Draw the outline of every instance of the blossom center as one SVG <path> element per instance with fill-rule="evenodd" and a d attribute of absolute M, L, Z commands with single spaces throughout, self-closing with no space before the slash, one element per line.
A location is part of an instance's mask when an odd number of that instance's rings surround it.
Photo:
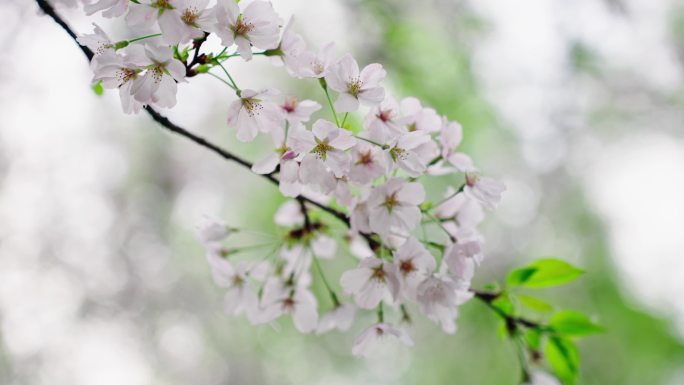
<path fill-rule="evenodd" d="M 251 98 L 243 98 L 242 100 L 242 104 L 245 109 L 250 117 L 255 117 L 253 116 L 258 115 L 263 108 L 262 104 L 261 104 L 259 99 Z"/>
<path fill-rule="evenodd" d="M 386 196 L 384 204 L 388 211 L 391 213 L 394 207 L 398 205 L 399 203 L 396 196 L 396 192 Z"/>
<path fill-rule="evenodd" d="M 282 305 L 284 310 L 289 311 L 293 310 L 295 306 L 295 302 L 293 298 L 289 297 L 291 298 L 288 298 L 284 299 Z"/>
<path fill-rule="evenodd" d="M 243 20 L 242 15 L 240 15 L 236 23 L 232 28 L 234 35 L 239 36 L 237 35 L 244 36 L 248 33 L 254 30 L 254 26 L 252 23 L 246 22 Z"/>
<path fill-rule="evenodd" d="M 479 181 L 479 177 L 477 175 L 467 174 L 466 175 L 466 183 L 469 187 L 473 187 Z"/>
<path fill-rule="evenodd" d="M 370 150 L 366 152 L 360 154 L 357 164 L 368 165 L 374 162 L 373 161 L 372 155 Z"/>
<path fill-rule="evenodd" d="M 237 275 L 234 275 L 232 278 L 232 285 L 237 287 L 241 287 L 243 285 L 244 281 L 244 280 L 241 276 Z"/>
<path fill-rule="evenodd" d="M 290 98 L 285 101 L 285 102 L 282 107 L 284 111 L 288 113 L 292 113 L 295 112 L 298 102 L 297 98 Z"/>
<path fill-rule="evenodd" d="M 199 17 L 199 12 L 197 8 L 193 7 L 190 7 L 185 9 L 181 15 L 181 19 L 185 24 L 194 26 L 196 22 Z"/>
<path fill-rule="evenodd" d="M 173 9 L 173 8 L 169 2 L 169 0 L 156 0 L 149 5 L 154 8 L 158 8 L 160 11 L 167 9 Z"/>
<path fill-rule="evenodd" d="M 357 97 L 361 90 L 363 83 L 359 78 L 355 78 L 350 81 L 347 85 L 348 91 L 352 96 Z"/>
<path fill-rule="evenodd" d="M 118 71 L 117 76 L 121 85 L 122 85 L 126 83 L 131 80 L 136 78 L 138 73 L 136 70 L 128 68 L 122 68 Z"/>
<path fill-rule="evenodd" d="M 376 281 L 385 282 L 386 274 L 384 270 L 382 265 L 379 265 L 379 266 L 372 268 L 372 272 L 371 279 Z"/>
<path fill-rule="evenodd" d="M 408 259 L 406 260 L 402 260 L 399 266 L 399 268 L 401 272 L 404 276 L 406 276 L 417 270 L 416 266 L 413 264 L 412 259 Z"/>
<path fill-rule="evenodd" d="M 320 159 L 321 159 L 325 160 L 327 156 L 327 152 L 333 150 L 334 148 L 329 144 L 327 139 L 319 140 L 321 139 L 315 138 L 316 143 L 317 143 L 315 147 L 311 150 L 311 153 L 314 153 Z"/>
<path fill-rule="evenodd" d="M 417 124 L 414 122 L 407 125 L 407 128 L 409 132 L 413 132 L 417 130 Z"/>
<path fill-rule="evenodd" d="M 389 121 L 391 121 L 391 114 L 392 110 L 382 110 L 375 116 L 383 122 L 385 123 Z"/>
<path fill-rule="evenodd" d="M 407 151 L 403 149 L 398 147 L 393 147 L 395 148 L 390 149 L 390 155 L 394 161 L 407 159 L 406 158 L 408 154 L 408 152 Z"/>

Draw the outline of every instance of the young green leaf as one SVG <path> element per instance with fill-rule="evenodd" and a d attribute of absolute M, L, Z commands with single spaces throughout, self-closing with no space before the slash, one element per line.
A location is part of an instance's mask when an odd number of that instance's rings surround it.
<path fill-rule="evenodd" d="M 575 383 L 578 375 L 580 359 L 578 350 L 575 344 L 570 340 L 559 337 L 550 337 L 547 341 L 545 349 L 545 355 L 551 367 L 559 378 L 567 385 L 571 385 Z"/>
<path fill-rule="evenodd" d="M 537 269 L 532 267 L 525 267 L 523 268 L 519 268 L 514 270 L 509 273 L 506 279 L 507 286 L 518 286 L 523 284 L 529 280 L 533 276 Z"/>
<path fill-rule="evenodd" d="M 96 95 L 101 96 L 103 93 L 104 92 L 103 88 L 102 83 L 103 82 L 99 81 L 98 82 L 93 84 L 91 87 L 93 91 Z"/>
<path fill-rule="evenodd" d="M 553 315 L 549 323 L 553 330 L 560 334 L 571 336 L 584 336 L 589 334 L 598 333 L 604 331 L 603 327 L 595 323 L 585 314 L 571 310 L 564 310 Z"/>
<path fill-rule="evenodd" d="M 526 343 L 531 349 L 536 351 L 540 349 L 541 346 L 542 334 L 540 330 L 535 328 L 536 329 L 527 329 L 524 336 Z"/>
<path fill-rule="evenodd" d="M 535 297 L 520 294 L 516 296 L 516 297 L 521 304 L 531 310 L 542 313 L 547 313 L 553 311 L 553 306 L 545 301 Z"/>
<path fill-rule="evenodd" d="M 561 285 L 571 282 L 580 276 L 584 271 L 564 261 L 556 259 L 549 258 L 536 261 L 526 267 L 512 271 L 507 278 L 507 283 L 511 286 L 521 286 L 529 288 L 542 288 Z"/>
<path fill-rule="evenodd" d="M 491 302 L 492 306 L 497 308 L 506 315 L 510 316 L 515 314 L 515 309 L 514 305 L 509 296 L 504 294 L 498 297 Z"/>

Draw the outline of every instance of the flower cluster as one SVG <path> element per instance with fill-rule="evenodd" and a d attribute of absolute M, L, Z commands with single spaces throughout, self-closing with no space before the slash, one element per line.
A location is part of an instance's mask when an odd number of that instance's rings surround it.
<path fill-rule="evenodd" d="M 78 38 L 96 54 L 90 63 L 96 82 L 109 89 L 118 88 L 124 112 L 135 113 L 146 105 L 169 108 L 176 104 L 177 84 L 207 73 L 221 80 L 235 92 L 235 98 L 227 107 L 227 124 L 239 141 L 250 142 L 262 134 L 273 140 L 267 156 L 253 164 L 253 173 L 277 177 L 281 193 L 290 198 L 275 215 L 275 222 L 284 229 L 275 255 L 257 262 L 239 260 L 240 247 L 230 247 L 234 229 L 214 220 L 200 230 L 213 278 L 226 291 L 225 306 L 228 314 L 243 314 L 254 324 L 270 323 L 289 314 L 296 328 L 303 333 L 350 329 L 357 313 L 375 313 L 378 320 L 359 335 L 351 351 L 356 355 L 368 355 L 380 341 L 390 337 L 411 346 L 412 340 L 398 322 L 389 322 L 391 312 L 401 321 L 410 321 L 409 313 L 417 310 L 448 333 L 455 333 L 459 306 L 471 298 L 470 284 L 475 269 L 483 258 L 483 236 L 478 230 L 486 209 L 495 209 L 504 190 L 503 184 L 480 174 L 472 159 L 460 150 L 464 129 L 412 97 L 396 100 L 382 87 L 387 73 L 378 62 L 361 67 L 350 54 L 338 55 L 334 43 L 312 50 L 293 28 L 293 21 L 284 24 L 269 2 L 258 0 L 248 2 L 196 0 L 97 0 L 84 7 L 89 15 L 100 11 L 104 17 L 123 17 L 133 31 L 156 32 L 132 40 L 114 41 L 97 25 L 93 33 Z M 319 83 L 333 119 L 311 119 L 322 107 L 321 103 L 267 88 L 240 89 L 230 74 L 227 61 L 232 58 L 250 60 L 263 55 L 294 78 Z M 359 261 L 336 280 L 327 279 L 322 261 L 341 257 L 339 243 L 347 244 Z M 448 176 L 454 183 L 436 203 L 428 202 L 423 182 L 428 176 Z M 346 218 L 347 231 L 338 235 L 326 216 L 312 211 L 333 201 Z M 332 305 L 322 315 L 311 285 L 316 279 L 324 284 Z M 201 52 L 203 44 L 213 33 L 223 44 L 221 52 Z"/>

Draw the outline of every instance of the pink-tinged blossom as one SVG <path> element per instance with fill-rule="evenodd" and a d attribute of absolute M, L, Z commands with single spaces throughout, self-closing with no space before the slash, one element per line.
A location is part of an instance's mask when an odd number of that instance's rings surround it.
<path fill-rule="evenodd" d="M 387 342 L 388 339 L 395 339 L 407 346 L 413 346 L 413 342 L 409 335 L 403 329 L 387 323 L 379 323 L 373 325 L 362 332 L 355 341 L 352 350 L 352 355 L 366 357 L 371 356 L 376 349 L 381 348 L 383 344 Z"/>
<path fill-rule="evenodd" d="M 165 11 L 157 20 L 165 42 L 172 45 L 189 42 L 190 40 L 200 38 L 204 36 L 204 32 L 211 29 L 215 20 L 213 10 L 207 8 L 209 0 L 168 0 L 174 9 Z"/>
<path fill-rule="evenodd" d="M 106 52 L 114 52 L 114 46 L 110 39 L 107 35 L 97 24 L 93 23 L 94 28 L 94 32 L 91 34 L 86 34 L 82 35 L 77 38 L 78 43 L 87 47 L 93 52 L 96 57 Z"/>
<path fill-rule="evenodd" d="M 349 172 L 349 180 L 356 185 L 364 186 L 368 185 L 380 176 L 384 175 L 387 169 L 384 153 L 380 147 L 359 141 L 352 150 L 352 155 L 351 168 Z"/>
<path fill-rule="evenodd" d="M 318 322 L 318 326 L 316 330 L 316 334 L 323 334 L 333 330 L 346 331 L 350 329 L 355 317 L 356 309 L 354 305 L 350 304 L 338 304 L 331 310 L 322 316 Z"/>
<path fill-rule="evenodd" d="M 303 171 L 307 172 L 312 171 L 301 178 L 306 184 L 315 183 L 315 178 L 322 177 L 321 171 L 325 172 L 325 169 L 320 167 L 322 165 L 328 168 L 333 172 L 335 176 L 340 177 L 346 174 L 350 167 L 351 155 L 345 151 L 352 147 L 356 142 L 356 140 L 349 131 L 339 128 L 332 123 L 323 119 L 319 119 L 313 124 L 312 131 L 304 130 L 295 131 L 291 133 L 293 148 L 300 153 L 305 154 L 300 173 Z M 310 170 L 306 168 L 314 165 L 310 163 L 313 158 L 319 164 Z"/>
<path fill-rule="evenodd" d="M 396 266 L 391 263 L 375 257 L 362 259 L 356 268 L 349 270 L 342 274 L 340 282 L 345 293 L 353 295 L 356 303 L 360 308 L 367 309 L 375 308 L 383 299 L 388 300 L 391 304 L 398 299 L 401 286 L 398 276 Z"/>
<path fill-rule="evenodd" d="M 436 261 L 430 252 L 414 237 L 411 237 L 393 253 L 394 259 L 393 261 L 397 268 L 404 293 L 413 299 L 415 295 L 415 290 L 419 284 L 434 272 L 436 268 Z"/>
<path fill-rule="evenodd" d="M 255 139 L 259 132 L 270 133 L 281 127 L 282 117 L 282 113 L 280 109 L 272 99 L 276 95 L 275 91 L 268 89 L 264 89 L 257 91 L 246 89 L 241 91 L 240 98 L 232 103 L 229 107 L 227 122 L 228 126 L 237 130 L 237 139 L 242 142 L 249 142 Z"/>
<path fill-rule="evenodd" d="M 488 177 L 483 177 L 473 174 L 466 174 L 466 183 L 464 190 L 465 194 L 476 200 L 485 207 L 491 210 L 495 209 L 501 201 L 501 195 L 506 189 L 504 184 Z"/>
<path fill-rule="evenodd" d="M 176 105 L 177 82 L 185 82 L 185 66 L 178 60 L 173 57 L 173 53 L 170 47 L 159 47 L 153 46 L 144 48 L 147 59 L 146 66 L 147 70 L 144 75 L 136 80 L 131 88 L 131 91 L 137 101 L 144 104 L 154 104 L 160 107 L 170 108 Z"/>
<path fill-rule="evenodd" d="M 129 6 L 130 0 L 96 0 L 95 2 L 89 3 L 84 4 L 84 9 L 85 13 L 89 16 L 97 12 L 102 11 L 102 16 L 108 18 L 112 18 L 121 16 L 127 12 Z"/>
<path fill-rule="evenodd" d="M 266 50 L 274 49 L 278 46 L 279 38 L 279 29 L 280 19 L 269 2 L 257 0 L 248 5 L 241 14 L 237 3 L 229 0 L 219 1 L 215 9 L 216 22 L 215 31 L 225 47 L 230 47 L 235 44 L 240 55 L 243 59 L 248 61 L 252 59 L 251 46 Z"/>
<path fill-rule="evenodd" d="M 403 125 L 401 118 L 401 111 L 398 103 L 393 98 L 389 97 L 377 106 L 373 107 L 366 116 L 364 120 L 364 126 L 369 132 L 371 136 L 384 143 L 398 136 L 407 132 L 406 128 Z"/>
<path fill-rule="evenodd" d="M 289 227 L 300 226 L 304 224 L 305 220 L 304 215 L 302 212 L 300 204 L 295 200 L 288 200 L 279 207 L 274 216 L 274 223 L 280 226 Z"/>
<path fill-rule="evenodd" d="M 126 22 L 131 28 L 139 30 L 148 30 L 152 28 L 156 22 L 162 19 L 169 19 L 174 17 L 173 12 L 174 7 L 171 0 L 139 0 L 139 2 L 130 5 L 128 14 L 126 16 Z"/>
<path fill-rule="evenodd" d="M 258 305 L 258 295 L 249 283 L 248 278 L 249 271 L 247 264 L 241 264 L 234 266 L 223 258 L 217 253 L 213 252 L 209 252 L 207 256 L 213 279 L 217 286 L 227 289 L 224 299 L 224 306 L 227 313 L 231 315 L 238 315 L 244 313 L 252 322 L 256 313 Z"/>
<path fill-rule="evenodd" d="M 422 185 L 418 183 L 408 183 L 402 178 L 395 177 L 390 179 L 384 184 L 377 187 L 371 192 L 367 202 L 370 228 L 376 233 L 384 235 L 389 235 L 392 230 L 396 229 L 402 231 L 410 232 L 419 224 L 422 217 L 421 212 L 418 206 L 425 200 L 425 191 Z"/>
<path fill-rule="evenodd" d="M 202 223 L 198 227 L 198 231 L 199 239 L 206 248 L 216 250 L 220 249 L 220 243 L 231 234 L 231 230 L 227 224 L 222 221 L 213 218 L 205 217 Z"/>
<path fill-rule="evenodd" d="M 125 55 L 119 55 L 112 51 L 108 51 L 95 57 L 91 62 L 91 67 L 94 73 L 93 82 L 101 81 L 104 88 L 109 89 L 118 89 L 123 110 L 126 114 L 136 113 L 140 111 L 143 105 L 133 97 L 132 90 L 134 83 L 140 79 L 146 60 L 143 47 L 138 45 L 128 47 L 122 51 Z"/>
<path fill-rule="evenodd" d="M 301 190 L 301 184 L 299 180 L 299 164 L 298 162 L 299 154 L 293 150 L 285 139 L 285 130 L 280 127 L 274 127 L 271 133 L 273 141 L 273 149 L 268 156 L 261 160 L 254 163 L 252 167 L 253 172 L 264 175 L 269 174 L 275 171 L 276 167 L 280 166 L 279 181 L 279 188 L 282 194 L 289 197 L 294 197 L 300 194 Z"/>
<path fill-rule="evenodd" d="M 299 101 L 297 97 L 287 95 L 279 105 L 283 112 L 285 120 L 290 124 L 290 127 L 296 127 L 308 121 L 313 113 L 321 109 L 321 105 L 315 101 L 307 100 Z"/>
<path fill-rule="evenodd" d="M 419 100 L 413 97 L 406 97 L 401 102 L 401 108 L 403 116 L 402 123 L 409 132 L 418 131 L 422 131 L 431 133 L 439 131 L 441 127 L 442 120 L 433 108 L 426 108 L 422 106 Z"/>
<path fill-rule="evenodd" d="M 304 77 L 321 78 L 326 77 L 330 69 L 334 64 L 336 59 L 335 48 L 335 44 L 331 42 L 321 48 L 319 52 L 315 53 L 310 51 L 305 51 L 296 57 L 292 64 L 297 68 L 292 71 L 298 76 Z"/>
<path fill-rule="evenodd" d="M 417 291 L 416 299 L 423 314 L 432 320 L 440 324 L 442 328 L 446 333 L 453 334 L 456 330 L 456 326 L 455 321 L 458 314 L 458 307 L 474 296 L 466 286 L 461 285 L 447 276 L 442 276 L 434 275 L 429 277 L 418 286 Z"/>
<path fill-rule="evenodd" d="M 357 63 L 350 54 L 346 54 L 338 63 L 334 65 L 326 76 L 326 80 L 331 89 L 340 93 L 335 103 L 335 107 L 338 112 L 353 112 L 358 110 L 360 103 L 372 106 L 376 105 L 384 100 L 385 90 L 380 86 L 380 82 L 385 79 L 386 73 L 381 64 L 375 63 L 371 64 L 365 67 L 360 71 Z"/>
<path fill-rule="evenodd" d="M 463 245 L 455 243 L 446 247 L 444 254 L 444 262 L 448 268 L 450 275 L 459 281 L 465 284 L 469 284 L 473 276 L 476 263 L 475 259 L 471 257 L 463 250 Z"/>
<path fill-rule="evenodd" d="M 350 218 L 350 224 L 352 232 L 359 232 L 367 234 L 373 233 L 370 225 L 370 221 L 368 201 L 367 200 L 368 192 L 364 191 L 361 197 L 356 198 L 355 202 L 352 204 Z"/>
<path fill-rule="evenodd" d="M 426 162 L 417 151 L 422 145 L 431 141 L 430 135 L 423 131 L 410 132 L 400 136 L 389 143 L 388 147 L 385 151 L 386 155 L 388 173 L 394 170 L 395 167 L 399 167 L 412 177 L 419 177 L 426 169 Z"/>
<path fill-rule="evenodd" d="M 289 73 L 293 76 L 299 76 L 300 60 L 299 61 L 300 56 L 306 52 L 306 44 L 303 38 L 298 34 L 292 30 L 294 19 L 292 16 L 284 29 L 278 47 L 274 50 L 272 55 L 275 64 L 284 64 Z"/>
<path fill-rule="evenodd" d="M 318 320 L 317 303 L 316 299 L 312 293 L 307 289 L 299 286 L 295 287 L 282 283 L 280 279 L 275 278 L 268 281 L 264 287 L 261 303 L 261 310 L 257 318 L 257 323 L 268 323 L 285 314 L 291 315 L 296 329 L 303 333 L 310 333 L 316 329 Z"/>
<path fill-rule="evenodd" d="M 467 155 L 457 150 L 462 141 L 463 134 L 461 125 L 457 122 L 448 122 L 445 117 L 440 134 L 440 142 L 442 149 L 441 154 L 442 158 L 446 160 L 457 170 L 461 172 L 473 172 L 477 170 L 471 158 Z"/>

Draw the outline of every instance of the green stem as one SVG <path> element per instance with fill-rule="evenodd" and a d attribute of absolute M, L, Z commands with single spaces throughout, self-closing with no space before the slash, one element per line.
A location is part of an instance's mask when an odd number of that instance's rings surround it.
<path fill-rule="evenodd" d="M 334 118 L 335 122 L 338 127 L 341 127 L 339 120 L 328 90 L 327 84 L 324 78 L 319 78 L 319 82 L 324 91 L 327 100 Z"/>
<path fill-rule="evenodd" d="M 215 63 L 221 68 L 228 78 L 233 88 L 238 96 L 240 96 L 241 92 L 240 88 L 237 86 L 234 80 L 225 67 L 218 60 L 214 60 Z"/>
<path fill-rule="evenodd" d="M 350 113 L 346 112 L 343 117 L 343 119 L 341 123 L 340 127 L 344 127 L 346 121 L 349 114 Z"/>
<path fill-rule="evenodd" d="M 331 287 L 324 273 L 317 257 L 312 253 L 312 259 L 315 266 L 324 284 L 330 295 L 334 307 L 339 307 L 340 303 L 335 292 Z"/>
<path fill-rule="evenodd" d="M 436 207 L 447 201 L 463 191 L 466 185 L 465 182 L 459 189 L 445 198 L 444 198 L 433 206 L 434 207 Z"/>
<path fill-rule="evenodd" d="M 155 33 L 157 34 L 153 34 L 140 37 L 129 40 L 128 41 L 129 44 L 135 42 L 146 39 L 160 36 L 163 34 L 159 33 Z"/>
<path fill-rule="evenodd" d="M 377 314 L 378 318 L 378 323 L 383 323 L 384 321 L 384 315 L 383 302 L 381 301 L 378 306 Z"/>
<path fill-rule="evenodd" d="M 233 87 L 234 86 L 222 78 L 210 72 L 208 72 L 206 73 L 213 77 L 219 80 L 230 87 L 232 89 L 235 91 L 238 91 Z"/>
<path fill-rule="evenodd" d="M 354 135 L 356 138 L 367 142 L 382 148 L 383 149 L 387 148 L 386 147 L 386 146 L 374 141 L 360 136 Z"/>

